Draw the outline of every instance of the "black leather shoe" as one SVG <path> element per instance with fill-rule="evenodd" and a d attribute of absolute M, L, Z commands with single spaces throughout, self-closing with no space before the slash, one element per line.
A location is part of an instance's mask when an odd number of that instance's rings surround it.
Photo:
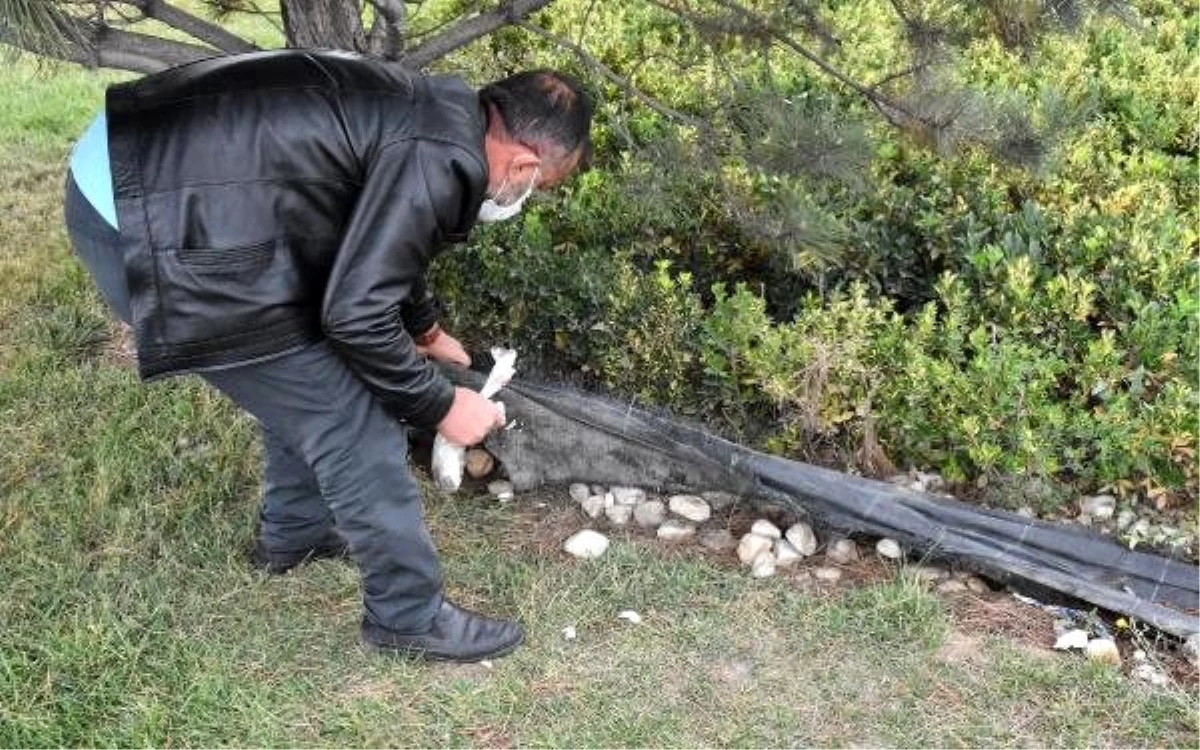
<path fill-rule="evenodd" d="M 315 545 L 306 548 L 289 550 L 268 549 L 260 533 L 252 549 L 252 560 L 254 567 L 271 574 L 283 574 L 301 564 L 322 558 L 343 558 L 349 555 L 348 543 L 332 527 Z"/>
<path fill-rule="evenodd" d="M 365 642 L 379 649 L 389 650 L 433 660 L 469 663 L 501 656 L 509 653 L 523 642 L 523 630 L 518 622 L 492 618 L 463 609 L 444 599 L 432 626 L 427 632 L 414 634 L 397 632 L 376 624 L 364 617 L 361 627 L 361 636 Z"/>

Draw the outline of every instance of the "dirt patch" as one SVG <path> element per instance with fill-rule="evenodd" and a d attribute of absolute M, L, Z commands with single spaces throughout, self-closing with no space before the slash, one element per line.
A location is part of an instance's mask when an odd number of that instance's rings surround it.
<path fill-rule="evenodd" d="M 509 530 L 509 538 L 514 544 L 531 551 L 540 556 L 551 556 L 562 553 L 562 545 L 565 540 L 580 529 L 589 527 L 588 519 L 582 515 L 578 508 L 565 505 L 548 497 L 538 495 L 533 498 L 533 502 L 523 502 Z"/>
<path fill-rule="evenodd" d="M 936 658 L 944 663 L 953 664 L 982 664 L 988 661 L 983 648 L 982 638 L 954 630 L 947 635 L 945 643 L 936 651 Z"/>
<path fill-rule="evenodd" d="M 972 634 L 1002 636 L 1021 643 L 1032 649 L 1047 652 L 1052 651 L 1054 643 L 1054 618 L 1046 611 L 1026 604 L 1010 596 L 997 592 L 990 594 L 963 593 L 944 595 L 956 628 Z"/>
<path fill-rule="evenodd" d="M 383 678 L 355 678 L 346 683 L 338 695 L 343 703 L 352 703 L 364 700 L 376 700 L 390 703 L 396 701 L 400 696 L 399 688 L 394 680 Z"/>
<path fill-rule="evenodd" d="M 99 352 L 100 358 L 103 362 L 121 367 L 136 369 L 137 365 L 137 356 L 132 329 L 126 324 L 110 315 L 104 336 L 104 343 Z"/>
<path fill-rule="evenodd" d="M 751 661 L 744 659 L 723 659 L 710 666 L 710 672 L 715 682 L 733 690 L 751 689 L 755 683 L 755 670 L 754 665 Z"/>
<path fill-rule="evenodd" d="M 511 733 L 506 727 L 499 727 L 487 724 L 478 724 L 463 729 L 463 733 L 472 740 L 471 746 L 481 748 L 510 748 L 515 745 Z"/>

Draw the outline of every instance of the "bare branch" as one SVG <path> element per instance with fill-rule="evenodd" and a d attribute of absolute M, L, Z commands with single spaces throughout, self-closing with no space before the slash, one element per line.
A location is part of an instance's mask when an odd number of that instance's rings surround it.
<path fill-rule="evenodd" d="M 219 25 L 201 18 L 161 0 L 125 0 L 140 9 L 149 18 L 157 20 L 198 40 L 212 46 L 225 53 L 232 54 L 256 51 L 258 47 Z"/>
<path fill-rule="evenodd" d="M 419 69 L 465 45 L 505 25 L 512 25 L 534 12 L 550 4 L 554 0 L 510 0 L 495 9 L 477 15 L 453 25 L 443 32 L 423 42 L 402 57 L 403 61 L 412 68 Z"/>
<path fill-rule="evenodd" d="M 375 17 L 368 35 L 368 46 L 375 53 L 389 60 L 398 59 L 403 52 L 406 21 L 406 6 L 402 0 L 367 0 L 375 11 Z"/>
<path fill-rule="evenodd" d="M 900 0 L 891 0 L 891 5 L 906 27 L 912 25 L 912 22 L 904 9 Z"/>
<path fill-rule="evenodd" d="M 581 47 L 568 39 L 527 21 L 520 21 L 515 25 L 540 36 L 572 52 L 586 64 L 617 85 L 626 93 L 660 114 L 687 125 L 702 129 L 706 127 L 705 122 L 666 105 L 637 88 L 632 81 L 616 72 L 587 52 Z"/>

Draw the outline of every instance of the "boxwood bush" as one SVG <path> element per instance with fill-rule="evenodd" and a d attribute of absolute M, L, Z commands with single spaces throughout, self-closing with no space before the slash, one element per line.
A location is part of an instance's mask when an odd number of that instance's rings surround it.
<path fill-rule="evenodd" d="M 1087 105 L 1089 116 L 1067 132 L 1039 170 L 1004 166 L 977 149 L 938 154 L 862 114 L 862 107 L 793 62 L 775 74 L 843 109 L 848 122 L 864 123 L 874 154 L 854 180 L 768 180 L 731 154 L 708 153 L 687 133 L 671 138 L 661 118 L 605 97 L 597 121 L 597 167 L 545 199 L 533 200 L 520 219 L 479 231 L 476 241 L 441 258 L 435 270 L 456 329 L 476 345 L 504 341 L 520 348 L 526 372 L 574 379 L 709 421 L 714 428 L 774 451 L 878 474 L 909 467 L 934 468 L 955 479 L 976 482 L 1003 475 L 1044 478 L 1084 491 L 1112 487 L 1132 497 L 1165 497 L 1196 511 L 1197 373 L 1197 11 L 1172 3 L 1144 2 L 1140 26 L 1096 19 L 1073 36 L 1056 35 L 1023 56 L 982 44 L 960 68 L 972 83 L 1034 97 L 1049 91 Z M 473 64 L 574 64 L 549 49 L 526 45 Z M 819 234 L 776 236 L 754 228 L 782 210 L 820 227 Z M 642 69 L 674 86 L 677 103 L 689 102 L 688 76 L 651 62 Z M 834 8 L 870 32 L 869 3 Z M 647 39 L 613 33 L 608 54 L 615 56 Z M 665 167 L 647 154 L 677 150 Z M 842 61 L 869 72 L 871 60 Z"/>

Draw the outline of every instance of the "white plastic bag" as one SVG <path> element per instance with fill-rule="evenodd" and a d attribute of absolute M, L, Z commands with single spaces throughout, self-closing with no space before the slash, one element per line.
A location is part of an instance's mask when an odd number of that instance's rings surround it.
<path fill-rule="evenodd" d="M 449 442 L 440 433 L 435 436 L 432 457 L 432 470 L 435 482 L 440 489 L 452 492 L 457 491 L 461 485 L 465 461 L 465 446 L 455 445 Z M 479 393 L 489 399 L 499 391 L 515 375 L 516 350 L 495 347 L 490 351 L 495 363 L 484 385 Z M 502 409 L 504 404 L 498 404 Z"/>

